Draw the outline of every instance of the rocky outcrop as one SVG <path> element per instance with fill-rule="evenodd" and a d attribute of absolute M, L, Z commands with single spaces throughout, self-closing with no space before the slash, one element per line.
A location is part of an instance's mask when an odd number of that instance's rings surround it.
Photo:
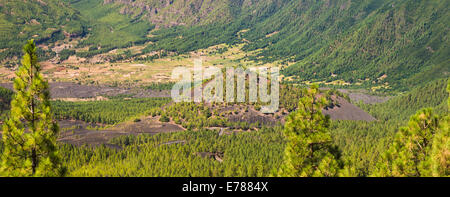
<path fill-rule="evenodd" d="M 226 20 L 231 14 L 226 5 L 227 1 L 223 1 L 213 0 L 209 1 L 203 0 L 129 0 L 104 0 L 102 4 L 120 4 L 124 6 L 120 10 L 120 14 L 130 15 L 147 20 L 159 27 L 161 26 L 168 27 L 180 25 L 192 25 L 206 23 L 219 20 Z"/>

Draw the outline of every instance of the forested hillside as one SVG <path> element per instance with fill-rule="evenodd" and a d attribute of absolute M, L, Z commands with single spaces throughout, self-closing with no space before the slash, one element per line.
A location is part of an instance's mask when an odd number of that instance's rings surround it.
<path fill-rule="evenodd" d="M 10 90 L 2 87 L 0 87 L 0 121 L 3 120 L 4 116 L 6 116 L 8 111 L 9 111 L 10 104 L 13 94 L 14 93 Z"/>
<path fill-rule="evenodd" d="M 307 79 L 317 78 L 331 80 L 335 78 L 342 79 L 348 82 L 368 84 L 375 83 L 402 89 L 407 89 L 424 81 L 448 76 L 450 51 L 449 47 L 448 30 L 450 18 L 449 1 L 364 1 L 360 4 L 353 2 L 344 7 L 337 5 L 333 8 L 324 10 L 329 14 L 320 13 L 319 20 L 311 20 L 312 24 L 306 26 L 307 31 L 300 31 L 301 38 L 296 37 L 297 42 L 280 42 L 280 46 L 285 46 L 281 53 L 277 53 L 276 45 L 269 47 L 268 55 L 279 55 L 289 56 L 293 55 L 300 61 L 286 70 L 286 74 L 295 74 Z M 303 50 L 286 54 L 287 49 L 294 48 L 295 44 L 301 46 Z M 318 44 L 322 40 L 324 45 Z M 310 46 L 317 46 L 316 50 Z"/>
<path fill-rule="evenodd" d="M 101 0 L 76 0 L 74 1 L 68 1 L 74 8 L 78 10 L 85 20 L 87 21 L 86 26 L 89 27 L 88 35 L 86 39 L 78 43 L 78 47 L 83 47 L 88 46 L 94 48 L 99 47 L 103 53 L 115 48 L 130 46 L 134 43 L 139 43 L 141 44 L 147 41 L 146 34 L 155 27 L 147 21 L 143 20 L 139 20 L 138 16 L 132 16 L 124 15 L 120 13 L 121 6 L 119 5 L 103 3 Z M 82 52 L 80 56 L 89 55 L 89 53 L 85 54 Z"/>
<path fill-rule="evenodd" d="M 179 54 L 223 43 L 232 45 L 242 42 L 244 51 L 253 52 L 247 59 L 263 62 L 278 62 L 284 69 L 282 73 L 297 82 L 329 82 L 340 80 L 352 85 L 375 88 L 381 90 L 407 90 L 428 80 L 448 77 L 450 52 L 449 47 L 448 30 L 450 18 L 449 1 L 405 0 L 347 0 L 325 1 L 301 0 L 292 1 L 282 0 L 236 0 L 201 1 L 197 0 L 139 0 L 135 1 L 121 0 L 53 0 L 19 2 L 3 0 L 0 6 L 2 33 L 1 59 L 15 57 L 20 54 L 17 45 L 27 38 L 34 37 L 38 43 L 64 39 L 64 33 L 74 36 L 85 35 L 85 39 L 81 40 L 76 47 L 90 47 L 88 51 L 77 51 L 78 57 L 89 57 L 118 48 L 140 45 L 146 47 L 142 52 L 165 51 Z M 45 55 L 50 57 L 55 55 L 51 50 Z M 156 26 L 156 31 L 149 32 Z"/>
<path fill-rule="evenodd" d="M 0 121 L 0 176 L 209 176 L 280 176 L 284 177 L 391 176 L 450 176 L 449 138 L 450 44 L 448 35 L 450 24 L 450 0 L 153 0 L 0 0 Z M 178 91 L 170 91 L 178 82 L 173 71 L 180 67 L 196 70 L 197 57 L 203 66 L 224 71 L 242 66 L 249 75 L 221 78 L 223 72 L 208 80 L 206 71 L 198 87 L 211 88 L 215 82 L 233 82 L 230 90 L 225 83 L 213 88 L 216 95 L 223 85 L 227 102 L 175 102 L 169 97 Z M 262 107 L 268 102 L 261 98 L 251 102 L 250 96 L 255 89 L 260 97 L 264 94 L 264 74 L 259 71 L 259 89 L 252 85 L 253 68 L 276 67 L 281 69 L 280 78 L 268 77 L 269 93 L 278 93 L 278 109 L 271 113 L 263 113 Z M 227 93 L 238 95 L 243 88 L 244 102 L 229 101 Z M 279 82 L 279 90 L 275 89 L 273 81 Z M 182 73 L 192 78 L 190 70 Z"/>
<path fill-rule="evenodd" d="M 35 39 L 37 44 L 48 43 L 63 39 L 67 36 L 82 36 L 86 30 L 83 24 L 84 23 L 78 11 L 72 8 L 69 4 L 59 0 L 29 1 L 5 0 L 0 0 L 0 59 L 17 59 L 22 55 L 21 52 L 22 46 L 25 41 L 31 38 Z M 46 51 L 44 54 L 42 51 L 41 55 L 47 54 L 48 56 L 52 56 L 51 51 Z"/>
<path fill-rule="evenodd" d="M 121 14 L 131 15 L 137 18 L 147 19 L 158 27 L 168 27 L 181 25 L 185 25 L 208 24 L 214 22 L 228 22 L 233 18 L 231 10 L 228 5 L 231 1 L 219 1 L 209 0 L 205 1 L 191 0 L 168 0 L 164 1 L 158 0 L 103 0 L 104 4 L 114 4 L 123 5 L 120 10 Z"/>
<path fill-rule="evenodd" d="M 434 108 L 437 113 L 442 114 L 448 113 L 447 104 L 448 94 L 446 90 L 448 79 L 441 79 L 443 80 L 432 81 L 420 86 L 416 87 L 408 93 L 403 94 L 391 99 L 385 103 L 370 105 L 361 106 L 372 114 L 379 120 L 385 121 L 395 119 L 405 121 L 418 110 L 422 108 Z"/>
<path fill-rule="evenodd" d="M 233 44 L 241 42 L 245 43 L 244 49 L 248 51 L 260 50 L 257 55 L 249 58 L 262 61 L 272 61 L 283 60 L 295 63 L 284 71 L 284 75 L 297 76 L 297 80 L 330 81 L 340 79 L 353 84 L 359 84 L 365 86 L 378 86 L 382 88 L 405 90 L 421 83 L 425 80 L 448 77 L 449 68 L 448 63 L 449 50 L 448 29 L 450 19 L 449 2 L 444 0 L 438 1 L 414 1 L 410 0 L 394 1 L 385 1 L 371 0 L 359 1 L 341 0 L 339 1 L 237 1 L 229 2 L 228 6 L 234 11 L 233 19 L 229 24 L 222 21 L 210 22 L 186 28 L 173 28 L 156 32 L 155 45 L 151 49 L 164 49 L 180 53 L 221 43 Z"/>

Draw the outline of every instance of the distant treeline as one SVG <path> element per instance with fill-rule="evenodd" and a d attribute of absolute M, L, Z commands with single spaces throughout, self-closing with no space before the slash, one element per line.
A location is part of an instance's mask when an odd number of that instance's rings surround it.
<path fill-rule="evenodd" d="M 130 99 L 115 99 L 103 101 L 93 101 L 87 102 L 83 101 L 79 102 L 55 101 L 52 102 L 53 110 L 56 119 L 73 119 L 82 120 L 87 122 L 91 122 L 109 124 L 115 124 L 144 114 L 154 108 L 159 108 L 171 100 L 168 98 L 134 98 Z"/>

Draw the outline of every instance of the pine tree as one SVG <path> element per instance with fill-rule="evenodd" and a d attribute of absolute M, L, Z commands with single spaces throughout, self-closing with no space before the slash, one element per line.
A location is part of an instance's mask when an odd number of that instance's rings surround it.
<path fill-rule="evenodd" d="M 449 128 L 450 118 L 448 115 L 442 119 L 441 124 L 440 130 L 436 134 L 434 138 L 430 156 L 431 158 L 431 176 L 440 177 L 446 176 L 450 176 L 450 130 Z"/>
<path fill-rule="evenodd" d="M 441 119 L 440 123 L 440 127 L 435 136 L 433 142 L 431 153 L 431 175 L 437 177 L 446 176 L 450 176 L 450 128 L 449 130 L 450 124 L 450 117 L 449 113 L 450 105 L 450 96 L 448 97 L 447 104 L 447 114 Z M 447 92 L 450 94 L 450 81 L 448 81 L 447 88 Z"/>
<path fill-rule="evenodd" d="M 447 108 L 447 113 L 441 117 L 435 114 L 431 108 L 426 108 L 420 110 L 411 117 L 407 127 L 400 128 L 399 132 L 396 135 L 393 144 L 383 155 L 381 161 L 377 166 L 374 176 L 399 176 L 403 177 L 434 176 L 450 176 L 450 135 L 449 126 L 450 118 Z M 450 82 L 446 89 L 450 94 Z M 450 108 L 450 99 L 446 102 Z"/>
<path fill-rule="evenodd" d="M 50 97 L 47 83 L 40 72 L 41 69 L 36 54 L 36 47 L 33 40 L 29 40 L 23 49 L 24 53 L 22 65 L 16 73 L 17 76 L 14 81 L 15 94 L 11 104 L 11 109 L 9 118 L 3 126 L 3 136 L 4 150 L 2 156 L 2 162 L 0 171 L 2 176 L 62 176 L 65 172 L 65 168 L 63 167 L 57 150 L 56 141 L 59 129 L 56 121 L 52 120 L 52 114 L 50 104 Z"/>
<path fill-rule="evenodd" d="M 393 143 L 390 148 L 386 151 L 382 157 L 382 161 L 377 166 L 377 170 L 374 175 L 377 176 L 413 177 L 422 176 L 431 176 L 431 164 L 429 155 L 432 147 L 433 138 L 439 128 L 439 120 L 438 116 L 434 114 L 431 108 L 420 109 L 415 115 L 411 117 L 407 127 L 400 128 L 396 135 Z"/>
<path fill-rule="evenodd" d="M 297 110 L 289 115 L 285 124 L 284 134 L 288 142 L 285 149 L 284 162 L 278 173 L 278 176 L 297 177 L 330 177 L 337 176 L 342 166 L 340 159 L 340 153 L 336 147 L 332 145 L 332 139 L 329 131 L 330 123 L 329 117 L 322 114 L 321 110 L 328 104 L 324 97 L 319 98 L 319 91 L 317 85 L 312 85 L 310 89 L 305 89 L 299 102 Z"/>

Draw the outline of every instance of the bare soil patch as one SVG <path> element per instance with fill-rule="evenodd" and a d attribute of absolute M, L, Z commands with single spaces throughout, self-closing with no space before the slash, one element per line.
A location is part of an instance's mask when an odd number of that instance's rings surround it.
<path fill-rule="evenodd" d="M 140 98 L 163 97 L 170 97 L 170 91 L 161 91 L 139 88 L 133 88 L 111 87 L 106 86 L 98 85 L 100 86 L 90 85 L 83 85 L 74 83 L 66 82 L 56 82 L 54 83 L 49 83 L 50 88 L 50 92 L 53 99 L 66 98 L 76 98 L 80 99 L 91 98 L 97 98 L 101 96 L 108 96 L 129 95 L 134 98 Z M 13 83 L 0 83 L 1 87 L 7 88 L 13 90 Z"/>
<path fill-rule="evenodd" d="M 338 97 L 337 100 L 339 104 L 338 105 L 328 109 L 324 110 L 323 111 L 324 114 L 329 115 L 331 119 L 338 120 L 358 120 L 371 121 L 375 121 L 376 119 L 372 116 L 363 110 L 356 106 L 350 103 L 345 99 Z"/>
<path fill-rule="evenodd" d="M 366 104 L 372 104 L 381 103 L 385 102 L 391 98 L 387 96 L 386 97 L 380 96 L 371 95 L 366 92 L 367 91 L 361 90 L 355 90 L 339 89 L 340 92 L 347 94 L 352 102 L 356 102 L 356 103 L 361 101 Z"/>
<path fill-rule="evenodd" d="M 253 106 L 249 105 L 241 104 L 235 104 L 235 105 L 223 107 L 224 108 L 219 108 L 219 114 L 223 114 L 229 121 L 236 122 L 246 122 L 251 124 L 256 123 L 261 123 L 265 125 L 274 126 L 274 125 L 282 120 L 281 115 L 278 119 L 274 114 L 266 114 L 262 113 L 259 111 L 255 110 Z"/>
<path fill-rule="evenodd" d="M 75 120 L 60 120 L 59 123 L 61 129 L 60 136 L 58 140 L 61 142 L 79 146 L 86 144 L 95 146 L 104 144 L 113 148 L 120 148 L 118 147 L 112 147 L 115 146 L 108 143 L 112 138 L 124 135 L 151 134 L 155 134 L 165 132 L 170 132 L 183 131 L 184 129 L 177 125 L 169 123 L 162 123 L 153 118 L 146 118 L 140 122 L 127 122 L 108 128 L 102 129 L 103 125 L 92 123 L 87 123 L 83 121 Z M 94 129 L 97 127 L 98 129 Z"/>

